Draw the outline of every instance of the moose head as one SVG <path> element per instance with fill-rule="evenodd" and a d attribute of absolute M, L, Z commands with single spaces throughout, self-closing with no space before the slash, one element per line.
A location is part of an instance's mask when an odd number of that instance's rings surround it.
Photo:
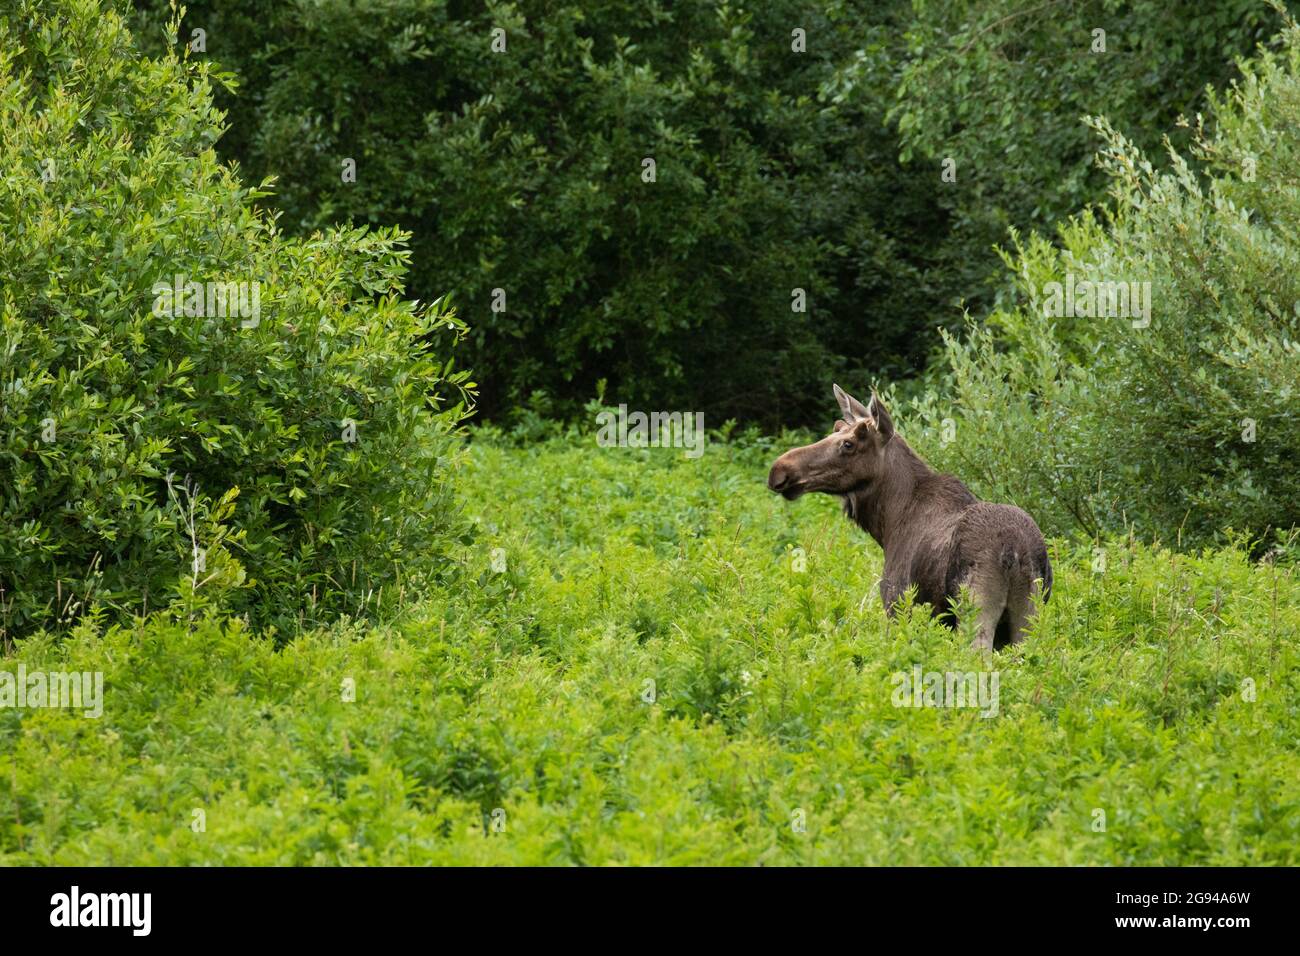
<path fill-rule="evenodd" d="M 812 444 L 792 449 L 784 454 L 773 464 L 768 477 L 768 487 L 791 501 L 808 492 L 845 495 L 871 484 L 883 474 L 887 466 L 887 449 L 895 434 L 892 419 L 875 392 L 866 406 L 834 384 L 833 389 L 843 417 L 835 422 L 831 434 Z"/>

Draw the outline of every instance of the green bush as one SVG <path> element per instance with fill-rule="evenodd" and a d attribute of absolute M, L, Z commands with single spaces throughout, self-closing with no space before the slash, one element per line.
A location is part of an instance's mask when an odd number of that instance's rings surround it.
<path fill-rule="evenodd" d="M 1282 37 L 1282 49 L 1242 64 L 1243 78 L 1228 91 L 1211 97 L 1212 123 L 1192 129 L 1196 165 L 1171 150 L 1171 171 L 1160 173 L 1103 119 L 1092 122 L 1103 139 L 1102 163 L 1111 176 L 1113 202 L 1102 214 L 1079 216 L 1061 230 L 1059 247 L 1032 236 L 1007 257 L 1019 284 L 1020 302 L 946 347 L 952 388 L 921 403 L 915 413 L 931 427 L 923 441 L 932 457 L 990 494 L 1020 502 L 1052 529 L 1080 528 L 1090 533 L 1132 525 L 1142 534 L 1192 542 L 1208 540 L 1229 527 L 1261 539 L 1300 523 L 1300 424 L 1295 414 L 1300 392 L 1300 199 L 1294 180 L 1300 149 L 1291 133 L 1300 123 L 1300 32 L 1292 25 Z M 1110 317 L 1058 316 L 1048 300 L 1049 283 L 1072 281 L 1150 281 L 1149 327 L 1135 311 Z M 951 417 L 951 443 L 940 440 L 935 425 Z"/>
<path fill-rule="evenodd" d="M 252 205 L 266 190 L 246 187 L 213 154 L 222 116 L 213 108 L 208 67 L 174 57 L 143 58 L 112 7 L 90 0 L 23 0 L 0 5 L 0 443 L 0 586 L 6 635 L 67 623 L 95 606 L 116 614 L 163 607 L 178 599 L 192 611 L 212 595 L 261 623 L 281 625 L 336 612 L 365 612 L 407 575 L 436 570 L 458 525 L 447 479 L 457 455 L 454 431 L 465 410 L 467 377 L 420 343 L 436 333 L 458 334 L 462 326 L 446 308 L 403 301 L 401 281 L 408 255 L 398 230 L 342 229 L 291 240 Z M 198 283 L 246 283 L 243 313 L 163 292 L 177 277 Z"/>

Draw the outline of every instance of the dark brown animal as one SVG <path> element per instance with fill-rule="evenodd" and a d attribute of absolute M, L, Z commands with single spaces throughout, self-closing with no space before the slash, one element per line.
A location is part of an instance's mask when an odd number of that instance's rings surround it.
<path fill-rule="evenodd" d="M 1035 611 L 1033 596 L 1041 590 L 1044 603 L 1050 594 L 1053 576 L 1043 536 L 1030 515 L 1014 506 L 979 501 L 958 478 L 933 471 L 895 431 L 890 415 L 874 392 L 868 408 L 835 385 L 834 391 L 843 415 L 831 434 L 816 443 L 787 451 L 772 465 L 767 486 L 791 501 L 810 491 L 842 496 L 846 515 L 874 538 L 884 551 L 885 563 L 879 591 L 887 611 L 892 617 L 898 600 L 909 586 L 916 585 L 918 598 L 951 625 L 955 623 L 951 610 L 962 586 L 969 586 L 979 611 L 975 648 L 987 650 L 1020 642 Z"/>

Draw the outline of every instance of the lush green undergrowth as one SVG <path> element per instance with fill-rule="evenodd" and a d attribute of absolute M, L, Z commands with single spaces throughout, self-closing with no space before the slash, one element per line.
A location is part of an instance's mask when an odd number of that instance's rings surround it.
<path fill-rule="evenodd" d="M 1300 861 L 1300 588 L 1293 565 L 1252 564 L 1237 550 L 1190 555 L 1113 540 L 1102 550 L 1055 541 L 1056 589 L 1030 640 L 994 658 L 1000 686 L 996 717 L 974 708 L 896 707 L 896 672 L 983 672 L 987 666 L 967 641 L 918 613 L 887 624 L 875 590 L 881 553 L 823 497 L 787 504 L 762 487 L 772 450 L 760 444 L 713 446 L 697 461 L 669 449 L 601 449 L 590 439 L 513 448 L 478 442 L 464 484 L 480 534 L 464 555 L 464 580 L 382 627 L 307 633 L 280 647 L 230 621 L 167 623 L 103 631 L 88 623 L 60 641 L 35 637 L 6 654 L 0 669 L 104 671 L 103 717 L 51 709 L 0 709 L 0 862 L 76 864 L 859 864 L 1295 864 Z"/>

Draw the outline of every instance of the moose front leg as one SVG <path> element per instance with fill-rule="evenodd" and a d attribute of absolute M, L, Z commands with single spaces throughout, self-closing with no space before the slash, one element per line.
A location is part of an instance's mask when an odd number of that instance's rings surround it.
<path fill-rule="evenodd" d="M 888 617 L 893 620 L 896 616 L 898 602 L 906 589 L 895 582 L 887 576 L 882 576 L 880 583 L 880 590 L 883 606 Z"/>

